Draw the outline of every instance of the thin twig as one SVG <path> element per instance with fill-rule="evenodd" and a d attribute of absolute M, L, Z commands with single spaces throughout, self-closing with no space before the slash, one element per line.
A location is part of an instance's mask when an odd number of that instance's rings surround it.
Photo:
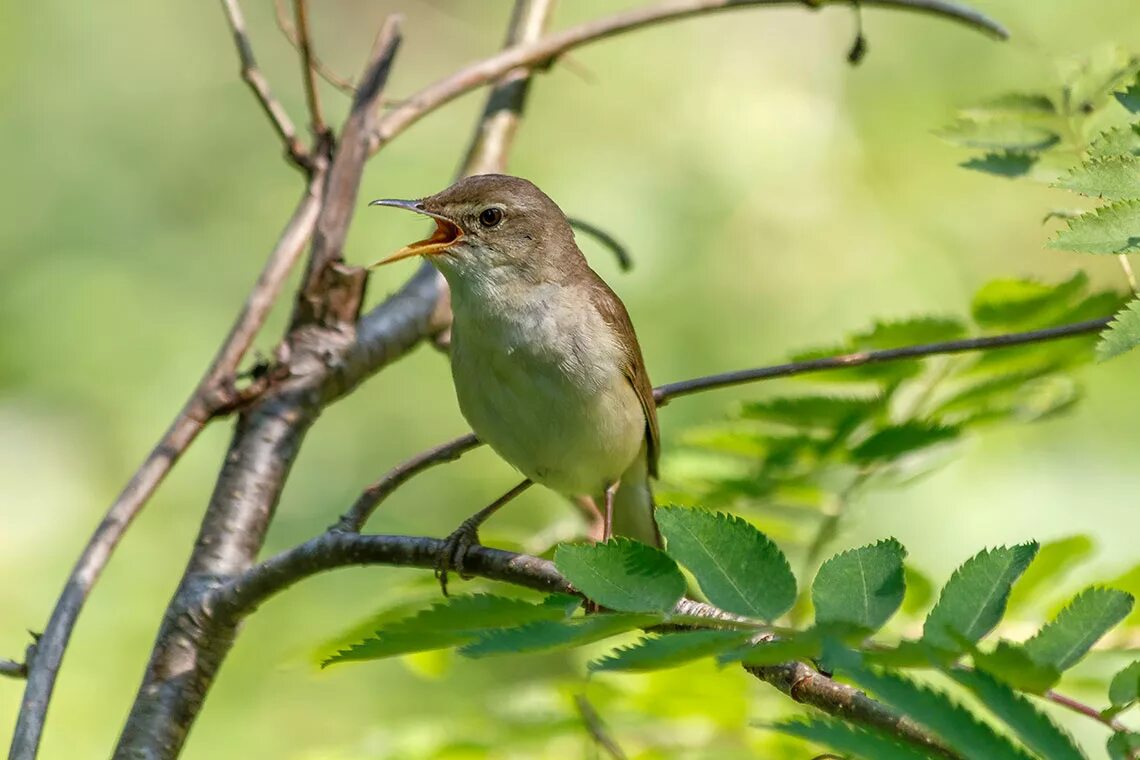
<path fill-rule="evenodd" d="M 351 80 L 341 76 L 329 67 L 316 55 L 315 51 L 311 51 L 311 61 L 318 74 L 333 87 L 350 96 L 355 94 L 355 86 Z M 296 30 L 289 18 L 286 6 L 286 0 L 274 0 L 275 17 L 278 28 L 289 43 L 299 52 L 299 42 Z"/>
<path fill-rule="evenodd" d="M 359 532 L 369 517 L 384 499 L 409 479 L 419 473 L 438 465 L 455 460 L 471 449 L 478 447 L 481 443 L 475 435 L 469 433 L 421 453 L 394 468 L 364 490 L 352 506 L 331 530 L 345 532 Z"/>
<path fill-rule="evenodd" d="M 27 664 L 5 659 L 0 659 L 0 675 L 17 679 L 23 679 L 27 677 Z"/>
<path fill-rule="evenodd" d="M 320 100 L 310 27 L 307 0 L 294 0 L 295 26 L 302 68 L 302 75 L 305 93 L 310 115 L 312 131 L 320 139 L 329 131 L 324 119 Z"/>
<path fill-rule="evenodd" d="M 572 227 L 585 233 L 596 240 L 613 253 L 618 262 L 620 269 L 627 272 L 632 269 L 633 262 L 627 248 L 607 231 L 591 223 L 576 217 L 567 217 L 567 220 Z"/>
<path fill-rule="evenodd" d="M 310 155 L 297 136 L 295 126 L 282 105 L 272 94 L 268 82 L 257 64 L 246 29 L 244 18 L 237 0 L 222 0 L 223 8 L 234 38 L 241 66 L 241 78 L 248 84 L 285 146 L 286 154 L 293 163 L 304 169 L 310 169 Z"/>
<path fill-rule="evenodd" d="M 701 14 L 759 6 L 803 4 L 805 0 L 672 0 L 661 4 L 635 9 L 577 25 L 534 42 L 510 48 L 496 55 L 469 65 L 425 88 L 405 100 L 403 104 L 389 112 L 378 123 L 372 144 L 374 152 L 427 114 L 468 91 L 497 80 L 514 69 L 543 67 L 567 51 L 588 43 L 659 23 L 678 20 Z M 933 14 L 961 23 L 999 39 L 1006 39 L 1009 35 L 1001 25 L 971 8 L 942 0 L 865 0 L 864 4 Z M 849 0 L 813 0 L 812 7 L 847 2 Z"/>
<path fill-rule="evenodd" d="M 1080 336 L 1098 332 L 1104 329 L 1113 317 L 1106 317 L 1061 326 L 1030 331 L 917 345 L 898 348 L 854 353 L 722 373 L 664 385 L 655 389 L 654 393 L 660 407 L 675 398 L 709 390 L 725 388 L 762 380 L 931 356 L 1010 347 Z"/>
<path fill-rule="evenodd" d="M 11 758 L 32 758 L 36 754 L 58 671 L 76 621 L 90 592 L 123 535 L 177 461 L 215 413 L 232 408 L 238 396 L 231 382 L 238 366 L 258 334 L 312 231 L 320 204 L 319 187 L 323 180 L 323 169 L 318 167 L 302 198 L 285 227 L 226 338 L 189 400 L 108 510 L 74 566 L 36 646 L 34 659 L 28 662 L 28 679 L 11 745 Z"/>
<path fill-rule="evenodd" d="M 626 760 L 627 756 L 615 740 L 610 734 L 604 721 L 584 694 L 575 694 L 574 701 L 577 709 L 581 717 L 585 728 L 597 746 L 605 750 L 608 755 L 615 760 Z"/>
<path fill-rule="evenodd" d="M 1126 732 L 1131 729 L 1112 717 L 1107 717 L 1094 708 L 1077 700 L 1054 691 L 1050 690 L 1041 695 L 1042 698 L 1064 708 L 1093 719 L 1116 732 Z"/>

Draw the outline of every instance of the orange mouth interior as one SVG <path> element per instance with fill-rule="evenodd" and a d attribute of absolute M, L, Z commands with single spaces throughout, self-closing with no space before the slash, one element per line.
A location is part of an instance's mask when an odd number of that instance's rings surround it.
<path fill-rule="evenodd" d="M 463 234 L 459 226 L 449 220 L 435 216 L 431 217 L 436 223 L 436 228 L 430 237 L 410 244 L 397 251 L 390 256 L 371 265 L 370 269 L 414 256 L 422 256 L 435 255 L 443 252 L 461 239 Z"/>

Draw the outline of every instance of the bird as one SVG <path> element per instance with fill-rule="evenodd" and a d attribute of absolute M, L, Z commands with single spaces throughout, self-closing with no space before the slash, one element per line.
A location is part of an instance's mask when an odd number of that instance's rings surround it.
<path fill-rule="evenodd" d="M 441 273 L 449 285 L 453 318 L 450 342 L 450 361 L 458 407 L 478 438 L 527 478 L 500 499 L 466 521 L 447 540 L 435 567 L 446 595 L 447 570 L 454 569 L 463 577 L 463 560 L 471 546 L 478 545 L 478 527 L 489 515 L 535 482 L 578 502 L 600 522 L 600 541 L 617 534 L 660 547 L 650 479 L 657 476 L 660 437 L 653 391 L 632 321 L 623 302 L 586 261 L 565 214 L 549 196 L 527 179 L 501 174 L 482 174 L 464 178 L 438 193 L 415 200 L 378 199 L 368 205 L 400 208 L 431 218 L 437 224 L 432 234 L 373 264 L 373 268 L 413 257 L 423 257 Z"/>

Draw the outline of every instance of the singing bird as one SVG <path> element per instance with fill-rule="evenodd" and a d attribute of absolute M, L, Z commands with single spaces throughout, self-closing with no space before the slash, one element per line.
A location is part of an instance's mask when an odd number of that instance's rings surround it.
<path fill-rule="evenodd" d="M 648 477 L 656 476 L 660 440 L 653 392 L 632 322 L 622 301 L 590 267 L 575 241 L 573 230 L 558 205 L 530 181 L 512 176 L 489 174 L 465 178 L 437 194 L 417 200 L 382 199 L 369 204 L 406 209 L 432 218 L 437 226 L 431 236 L 401 249 L 372 267 L 422 255 L 440 271 L 450 286 L 453 317 L 450 352 L 452 373 L 460 410 L 478 437 L 527 478 L 592 507 L 594 514 L 604 516 L 603 541 L 615 533 L 660 546 Z M 440 567 L 444 582 L 449 565 L 462 572 L 462 557 L 475 541 L 478 524 L 500 505 L 498 501 L 453 533 Z"/>

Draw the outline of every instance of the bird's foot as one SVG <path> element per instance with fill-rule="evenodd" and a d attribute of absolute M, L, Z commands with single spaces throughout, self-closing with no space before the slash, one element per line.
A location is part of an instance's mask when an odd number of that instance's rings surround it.
<path fill-rule="evenodd" d="M 473 577 L 464 572 L 464 562 L 469 551 L 472 547 L 479 546 L 478 527 L 478 522 L 473 519 L 467 519 L 458 528 L 445 539 L 444 544 L 436 556 L 435 575 L 440 584 L 441 590 L 444 596 L 448 596 L 448 575 L 450 571 L 455 571 L 461 579 L 467 580 Z"/>

